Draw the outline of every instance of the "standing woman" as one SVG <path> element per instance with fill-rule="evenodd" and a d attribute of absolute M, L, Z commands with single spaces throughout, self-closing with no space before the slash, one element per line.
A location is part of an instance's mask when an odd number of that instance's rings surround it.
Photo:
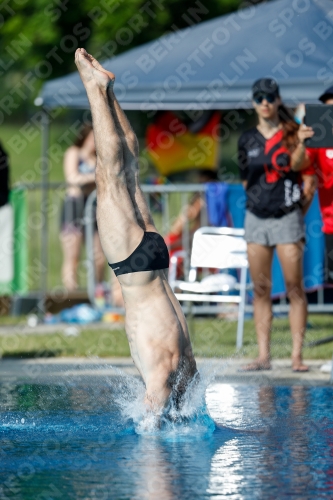
<path fill-rule="evenodd" d="M 238 145 L 238 153 L 240 173 L 246 192 L 245 238 L 248 244 L 248 255 L 250 272 L 254 287 L 254 317 L 259 349 L 259 357 L 243 369 L 250 371 L 270 369 L 270 336 L 272 321 L 271 282 L 271 271 L 274 247 L 282 267 L 290 308 L 289 318 L 292 337 L 292 370 L 304 372 L 309 369 L 302 361 L 302 346 L 305 332 L 307 315 L 307 301 L 302 282 L 302 266 L 305 237 L 303 213 L 309 204 L 302 193 L 300 172 L 306 165 L 306 154 L 304 140 L 314 134 L 311 128 L 303 126 L 299 127 L 281 101 L 277 83 L 272 79 L 264 78 L 255 82 L 252 87 L 254 108 L 258 116 L 258 126 L 241 134 Z"/>
<path fill-rule="evenodd" d="M 67 189 L 61 217 L 61 227 L 60 238 L 63 252 L 62 279 L 63 284 L 68 291 L 72 291 L 78 288 L 77 271 L 81 248 L 84 237 L 84 212 L 87 199 L 90 193 L 96 188 L 95 181 L 96 153 L 94 138 L 92 127 L 87 125 L 83 129 L 73 145 L 66 150 L 64 158 L 64 172 Z M 96 278 L 97 283 L 102 283 L 105 265 L 104 256 L 97 231 L 97 225 L 95 221 L 94 248 L 94 255 Z"/>

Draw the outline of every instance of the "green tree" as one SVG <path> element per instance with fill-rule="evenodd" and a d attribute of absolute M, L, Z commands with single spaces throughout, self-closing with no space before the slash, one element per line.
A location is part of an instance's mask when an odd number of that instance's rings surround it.
<path fill-rule="evenodd" d="M 46 80 L 62 76 L 76 70 L 73 56 L 77 47 L 82 46 L 102 60 L 128 50 L 159 37 L 168 31 L 182 29 L 194 23 L 198 23 L 235 10 L 246 3 L 238 0 L 150 0 L 91 0 L 11 0 L 3 3 L 0 7 L 0 73 L 3 83 L 0 90 L 0 124 L 7 117 L 16 117 L 31 107 L 34 98 Z"/>

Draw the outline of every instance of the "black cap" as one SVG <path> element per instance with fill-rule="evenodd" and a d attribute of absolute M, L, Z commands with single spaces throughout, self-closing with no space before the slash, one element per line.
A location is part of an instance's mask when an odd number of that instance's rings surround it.
<path fill-rule="evenodd" d="M 320 101 L 324 103 L 329 98 L 333 98 L 333 86 L 332 86 L 325 90 L 325 91 L 319 98 Z"/>
<path fill-rule="evenodd" d="M 252 87 L 252 91 L 253 97 L 254 97 L 259 94 L 272 94 L 276 96 L 279 96 L 279 88 L 277 83 L 274 79 L 268 78 L 261 78 L 254 83 Z"/>

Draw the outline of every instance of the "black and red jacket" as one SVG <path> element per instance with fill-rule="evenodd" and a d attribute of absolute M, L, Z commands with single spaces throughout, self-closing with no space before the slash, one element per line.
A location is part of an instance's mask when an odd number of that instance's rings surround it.
<path fill-rule="evenodd" d="M 238 142 L 238 160 L 241 180 L 247 180 L 247 186 L 246 191 L 247 199 L 246 208 L 260 218 L 264 218 L 273 217 L 278 218 L 294 210 L 301 205 L 302 190 L 301 189 L 299 173 L 291 170 L 291 156 L 290 152 L 286 147 L 282 145 L 283 131 L 279 130 L 269 139 L 265 139 L 257 128 L 252 128 L 242 134 Z"/>

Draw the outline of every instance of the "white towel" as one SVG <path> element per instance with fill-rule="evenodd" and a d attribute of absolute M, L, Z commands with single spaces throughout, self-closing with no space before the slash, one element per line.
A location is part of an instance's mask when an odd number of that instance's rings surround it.
<path fill-rule="evenodd" d="M 11 282 L 14 276 L 13 253 L 13 243 L 14 221 L 13 209 L 11 205 L 7 204 L 0 208 L 0 283 L 6 283 Z"/>

